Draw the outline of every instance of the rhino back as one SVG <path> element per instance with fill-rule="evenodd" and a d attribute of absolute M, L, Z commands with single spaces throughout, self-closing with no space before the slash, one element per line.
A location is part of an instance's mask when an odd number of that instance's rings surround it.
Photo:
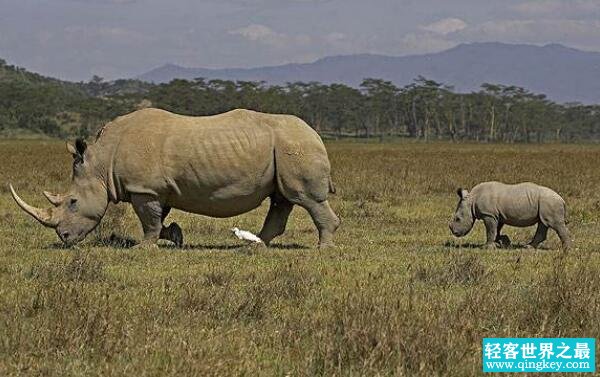
<path fill-rule="evenodd" d="M 191 117 L 178 115 L 155 109 L 145 109 L 117 119 L 105 129 L 101 138 L 112 144 L 116 144 L 112 159 L 112 168 L 116 190 L 123 201 L 131 193 L 146 193 L 159 196 L 174 207 L 194 212 L 208 211 L 207 215 L 228 216 L 231 212 L 224 203 L 233 200 L 238 200 L 238 208 L 248 210 L 259 204 L 273 189 L 274 167 L 274 135 L 264 118 L 269 115 L 243 110 L 235 110 L 221 115 L 205 117 Z"/>
<path fill-rule="evenodd" d="M 542 187 L 530 182 L 516 184 L 512 185 L 499 182 L 487 182 L 478 185 L 472 189 L 472 194 L 475 198 L 476 210 L 476 214 L 480 217 L 484 215 L 493 216 L 501 220 L 508 225 L 519 226 L 529 226 L 535 224 L 539 218 L 539 214 L 540 194 Z"/>

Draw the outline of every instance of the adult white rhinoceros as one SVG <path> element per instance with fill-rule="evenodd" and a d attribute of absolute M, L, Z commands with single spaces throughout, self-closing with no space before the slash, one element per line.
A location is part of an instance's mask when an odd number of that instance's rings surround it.
<path fill-rule="evenodd" d="M 62 241 L 68 244 L 78 243 L 99 224 L 110 202 L 131 202 L 142 224 L 145 239 L 140 245 L 154 245 L 158 239 L 167 239 L 180 246 L 183 241 L 181 229 L 175 222 L 165 228 L 163 221 L 172 208 L 203 215 L 222 218 L 239 215 L 258 207 L 265 198 L 270 197 L 270 208 L 259 237 L 267 244 L 275 237 L 283 233 L 290 213 L 295 203 L 309 212 L 318 230 L 320 247 L 329 245 L 340 222 L 328 203 L 328 194 L 334 191 L 330 175 L 330 165 L 325 147 L 317 133 L 296 116 L 267 114 L 241 109 L 214 116 L 196 117 L 183 116 L 157 109 L 143 109 L 118 118 L 104 127 L 92 145 L 88 146 L 79 138 L 74 145 L 68 143 L 67 148 L 74 158 L 72 185 L 67 194 L 43 193 L 54 206 L 48 209 L 39 209 L 26 204 L 11 187 L 12 194 L 19 206 L 45 226 L 54 228 Z"/>

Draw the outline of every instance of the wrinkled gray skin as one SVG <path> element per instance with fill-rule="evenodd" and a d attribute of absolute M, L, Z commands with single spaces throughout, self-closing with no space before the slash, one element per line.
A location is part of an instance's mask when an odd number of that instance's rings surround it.
<path fill-rule="evenodd" d="M 54 206 L 47 209 L 34 208 L 23 201 L 10 186 L 13 197 L 19 206 L 45 226 L 54 228 L 62 241 L 67 244 L 77 243 L 98 225 L 105 213 L 109 203 L 130 202 L 142 224 L 145 238 L 140 246 L 155 246 L 158 239 L 165 239 L 181 246 L 184 240 L 181 229 L 175 222 L 166 227 L 162 224 L 172 208 L 207 216 L 223 218 L 239 215 L 258 207 L 266 198 L 270 197 L 270 209 L 259 236 L 267 246 L 273 238 L 283 233 L 293 205 L 299 205 L 309 212 L 319 233 L 319 246 L 329 246 L 340 221 L 329 205 L 327 198 L 334 190 L 330 175 L 330 165 L 325 147 L 317 133 L 299 118 L 293 116 L 267 114 L 241 109 L 214 116 L 198 117 L 183 116 L 157 109 L 143 109 L 118 118 L 104 127 L 93 144 L 89 146 L 82 140 L 66 145 L 73 158 L 73 178 L 70 190 L 65 194 L 43 193 Z"/>
<path fill-rule="evenodd" d="M 509 242 L 507 237 L 500 234 L 503 225 L 526 227 L 537 224 L 537 230 L 534 237 L 528 246 L 535 248 L 546 239 L 548 228 L 555 230 L 561 240 L 563 249 L 568 249 L 572 245 L 566 225 L 566 206 L 564 201 L 557 193 L 550 189 L 533 183 L 523 183 L 511 185 L 498 182 L 486 182 L 477 185 L 470 192 L 464 189 L 458 189 L 459 202 L 453 218 L 449 225 L 451 231 L 455 236 L 460 237 L 467 235 L 473 227 L 476 220 L 483 220 L 486 228 L 486 246 L 490 248 Z"/>

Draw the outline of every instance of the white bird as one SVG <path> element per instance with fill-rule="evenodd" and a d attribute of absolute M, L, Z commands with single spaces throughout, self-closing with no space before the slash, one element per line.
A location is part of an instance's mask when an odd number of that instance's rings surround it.
<path fill-rule="evenodd" d="M 230 230 L 241 240 L 243 240 L 248 241 L 252 243 L 262 243 L 263 241 L 258 237 L 254 234 L 248 231 L 242 230 L 236 227 L 235 227 Z"/>

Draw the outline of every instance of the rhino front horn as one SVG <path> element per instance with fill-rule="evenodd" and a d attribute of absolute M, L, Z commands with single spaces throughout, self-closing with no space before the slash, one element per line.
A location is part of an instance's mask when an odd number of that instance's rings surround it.
<path fill-rule="evenodd" d="M 43 225 L 49 227 L 54 228 L 59 224 L 53 217 L 50 210 L 44 210 L 31 206 L 21 199 L 16 193 L 12 185 L 9 185 L 11 193 L 13 198 L 22 209 L 33 217 L 37 220 Z"/>
<path fill-rule="evenodd" d="M 59 206 L 63 203 L 64 199 L 63 195 L 59 194 L 52 193 L 48 191 L 43 191 L 43 195 L 46 197 L 49 202 L 55 206 Z"/>

